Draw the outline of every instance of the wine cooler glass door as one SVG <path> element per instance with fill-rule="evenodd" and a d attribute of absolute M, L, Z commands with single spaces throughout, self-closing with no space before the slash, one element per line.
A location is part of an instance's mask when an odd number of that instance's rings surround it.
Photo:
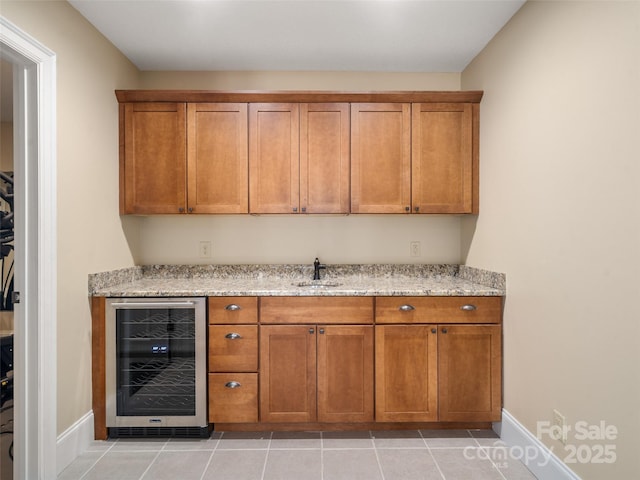
<path fill-rule="evenodd" d="M 113 360 L 107 362 L 113 370 L 107 375 L 112 391 L 107 403 L 107 416 L 112 418 L 113 426 L 135 425 L 146 426 L 166 426 L 169 418 L 175 418 L 170 423 L 194 421 L 195 417 L 202 417 L 203 386 L 206 382 L 204 363 L 204 309 L 200 313 L 196 307 L 198 299 L 189 299 L 188 301 L 164 302 L 153 301 L 146 306 L 145 301 L 117 302 L 113 310 L 112 337 L 115 341 L 112 347 Z"/>
<path fill-rule="evenodd" d="M 116 332 L 117 414 L 128 416 L 143 415 L 141 416 L 195 415 L 196 399 L 195 346 L 195 309 L 154 309 L 117 310 Z"/>

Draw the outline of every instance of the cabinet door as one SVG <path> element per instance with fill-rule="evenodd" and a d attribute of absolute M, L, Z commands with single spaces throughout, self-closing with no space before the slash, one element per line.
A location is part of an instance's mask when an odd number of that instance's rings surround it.
<path fill-rule="evenodd" d="M 500 421 L 501 414 L 501 327 L 497 325 L 440 325 L 438 337 L 440 384 L 439 382 L 440 421 Z"/>
<path fill-rule="evenodd" d="M 388 325 L 390 326 L 375 326 L 376 353 L 375 357 L 376 373 L 375 380 L 376 402 L 376 422 L 413 422 L 434 421 L 438 420 L 438 397 L 437 330 L 435 325 Z"/>
<path fill-rule="evenodd" d="M 121 137 L 120 168 L 120 210 L 122 214 L 169 214 L 184 213 L 186 204 L 186 103 L 126 103 L 121 105 L 120 133 Z"/>
<path fill-rule="evenodd" d="M 406 213 L 410 212 L 411 190 L 411 123 L 410 104 L 396 103 L 357 103 L 351 105 L 351 213 Z"/>
<path fill-rule="evenodd" d="M 248 213 L 248 133 L 247 104 L 221 103 L 197 103 L 188 105 L 187 117 L 188 145 L 188 186 L 187 205 L 189 213 Z"/>
<path fill-rule="evenodd" d="M 250 213 L 297 213 L 299 208 L 299 104 L 258 103 L 249 105 L 249 181 L 250 188 L 249 207 Z"/>
<path fill-rule="evenodd" d="M 462 103 L 452 104 L 412 104 L 412 201 L 414 213 L 472 213 L 473 205 L 473 130 L 472 105 Z"/>
<path fill-rule="evenodd" d="M 350 163 L 349 140 L 350 136 L 349 105 L 337 103 L 300 104 L 300 205 L 302 213 L 349 213 L 349 187 Z"/>
<path fill-rule="evenodd" d="M 319 326 L 317 338 L 318 356 L 318 422 L 373 422 L 373 326 Z"/>
<path fill-rule="evenodd" d="M 316 343 L 315 326 L 262 326 L 260 330 L 260 400 L 261 422 L 311 422 L 316 420 Z"/>

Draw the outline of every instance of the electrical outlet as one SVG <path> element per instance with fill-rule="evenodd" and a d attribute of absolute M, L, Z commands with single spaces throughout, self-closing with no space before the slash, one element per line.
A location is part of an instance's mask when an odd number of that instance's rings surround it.
<path fill-rule="evenodd" d="M 421 255 L 420 248 L 420 242 L 418 241 L 413 241 L 411 242 L 410 243 L 410 256 L 414 257 L 418 257 Z"/>
<path fill-rule="evenodd" d="M 568 427 L 566 421 L 566 417 L 557 410 L 555 408 L 553 411 L 553 423 L 555 427 L 557 427 L 556 431 L 558 432 L 556 439 L 561 441 L 565 446 L 568 439 Z"/>
<path fill-rule="evenodd" d="M 211 256 L 211 242 L 209 241 L 200 241 L 199 244 L 199 257 L 202 258 L 210 258 Z"/>

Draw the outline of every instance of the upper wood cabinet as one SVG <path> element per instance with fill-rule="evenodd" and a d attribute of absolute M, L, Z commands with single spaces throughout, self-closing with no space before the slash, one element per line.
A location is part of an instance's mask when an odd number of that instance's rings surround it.
<path fill-rule="evenodd" d="M 249 111 L 250 145 L 249 149 L 250 179 L 250 213 L 349 213 L 349 113 L 347 104 L 299 104 L 269 103 L 265 104 L 250 104 Z"/>
<path fill-rule="evenodd" d="M 298 213 L 299 203 L 299 106 L 293 103 L 287 104 L 251 104 L 249 108 L 249 127 L 250 209 L 250 213 Z"/>
<path fill-rule="evenodd" d="M 412 104 L 412 208 L 414 213 L 477 213 L 477 172 L 473 172 L 477 165 L 477 148 L 473 145 L 477 140 L 477 132 L 474 133 L 474 106 L 469 103 L 446 104 L 436 103 Z"/>
<path fill-rule="evenodd" d="M 121 213 L 126 214 L 230 213 L 248 213 L 247 104 L 126 103 L 121 105 L 121 122 L 120 183 Z"/>
<path fill-rule="evenodd" d="M 145 214 L 180 213 L 185 211 L 186 203 L 186 103 L 127 103 L 121 104 L 120 115 L 120 209 L 122 214 Z"/>
<path fill-rule="evenodd" d="M 357 103 L 351 105 L 351 213 L 409 213 L 411 204 L 411 124 L 410 103 Z"/>
<path fill-rule="evenodd" d="M 187 176 L 188 180 L 187 201 L 188 213 L 248 213 L 248 147 L 247 104 L 239 103 L 197 103 L 188 105 L 187 113 L 188 153 Z"/>
<path fill-rule="evenodd" d="M 352 104 L 352 157 L 351 212 L 357 213 L 478 213 L 477 185 L 477 107 L 470 103 L 375 104 Z"/>
<path fill-rule="evenodd" d="M 349 105 L 344 103 L 315 103 L 300 105 L 300 205 L 302 213 L 349 213 L 350 205 L 350 128 Z"/>
<path fill-rule="evenodd" d="M 358 213 L 477 214 L 479 210 L 479 104 L 483 92 L 308 92 L 144 91 L 116 91 L 120 106 L 120 210 L 122 214 L 229 213 L 335 214 Z"/>

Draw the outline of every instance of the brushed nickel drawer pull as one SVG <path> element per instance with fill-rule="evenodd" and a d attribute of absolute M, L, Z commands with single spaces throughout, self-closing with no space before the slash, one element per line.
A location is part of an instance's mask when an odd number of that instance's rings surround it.
<path fill-rule="evenodd" d="M 233 389 L 241 387 L 241 385 L 239 382 L 235 381 L 230 381 L 225 384 L 225 387 Z"/>
<path fill-rule="evenodd" d="M 475 305 L 471 304 L 466 304 L 460 307 L 460 309 L 464 311 L 473 311 L 477 309 L 477 308 Z"/>
<path fill-rule="evenodd" d="M 400 311 L 407 312 L 415 310 L 415 307 L 409 304 L 404 304 L 403 306 L 402 304 L 399 308 Z"/>
<path fill-rule="evenodd" d="M 230 305 L 225 306 L 225 310 L 232 311 L 237 311 L 241 309 L 241 308 L 239 305 L 235 304 L 228 304 Z"/>
<path fill-rule="evenodd" d="M 241 335 L 237 333 L 232 332 L 225 335 L 225 338 L 232 340 L 239 339 L 243 338 L 242 337 Z"/>

